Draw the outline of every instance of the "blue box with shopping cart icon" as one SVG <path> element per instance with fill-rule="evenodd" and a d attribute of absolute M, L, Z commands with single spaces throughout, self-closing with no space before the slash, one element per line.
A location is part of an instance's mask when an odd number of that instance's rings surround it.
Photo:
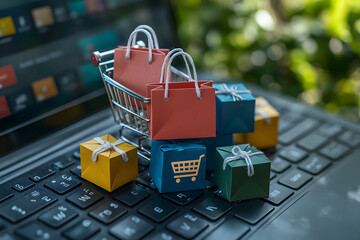
<path fill-rule="evenodd" d="M 206 160 L 206 147 L 198 142 L 197 141 L 189 142 L 191 141 L 171 140 L 161 140 L 159 141 L 153 140 L 151 146 L 151 155 L 150 168 L 149 172 L 159 192 L 162 193 L 193 190 L 205 188 Z"/>
<path fill-rule="evenodd" d="M 241 83 L 223 83 L 221 84 L 213 84 L 216 91 L 216 130 L 217 134 L 224 135 L 224 134 L 241 133 L 253 132 L 254 130 L 255 99 L 245 85 Z"/>

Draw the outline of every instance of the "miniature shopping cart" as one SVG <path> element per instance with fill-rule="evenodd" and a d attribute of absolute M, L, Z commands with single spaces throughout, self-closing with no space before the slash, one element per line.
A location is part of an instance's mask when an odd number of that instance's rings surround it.
<path fill-rule="evenodd" d="M 190 160 L 171 162 L 171 163 L 174 174 L 174 178 L 176 179 L 176 183 L 180 183 L 180 178 L 187 177 L 193 177 L 190 179 L 194 182 L 196 180 L 196 176 L 198 175 L 199 168 L 201 163 L 201 159 L 205 156 L 204 155 L 203 153 L 197 160 Z"/>
<path fill-rule="evenodd" d="M 109 100 L 115 123 L 120 124 L 120 137 L 125 141 L 139 148 L 138 154 L 147 160 L 150 160 L 150 151 L 143 147 L 142 140 L 149 139 L 150 133 L 148 127 L 150 121 L 147 117 L 146 108 L 146 104 L 150 103 L 151 99 L 140 95 L 137 93 L 125 87 L 112 79 L 114 67 L 114 54 L 115 50 L 110 50 L 101 53 L 97 51 L 92 54 L 92 63 L 99 68 Z M 172 77 L 172 81 L 188 81 L 188 76 L 175 68 L 176 67 L 171 67 Z M 135 133 L 136 137 L 128 137 L 122 133 L 126 130 L 130 130 L 130 132 Z"/>

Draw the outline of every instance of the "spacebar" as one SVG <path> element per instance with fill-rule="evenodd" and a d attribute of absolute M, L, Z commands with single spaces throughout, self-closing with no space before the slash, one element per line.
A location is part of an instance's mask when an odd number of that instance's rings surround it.
<path fill-rule="evenodd" d="M 315 127 L 318 123 L 318 122 L 312 119 L 306 119 L 296 125 L 295 126 L 279 136 L 279 140 L 278 138 L 279 143 L 286 145 L 291 143 L 292 142 L 296 139 L 304 135 Z"/>
<path fill-rule="evenodd" d="M 220 239 L 233 240 L 238 239 L 244 235 L 249 231 L 249 227 L 246 224 L 239 220 L 232 217 L 228 219 L 217 228 L 204 239 L 209 240 L 216 240 Z"/>

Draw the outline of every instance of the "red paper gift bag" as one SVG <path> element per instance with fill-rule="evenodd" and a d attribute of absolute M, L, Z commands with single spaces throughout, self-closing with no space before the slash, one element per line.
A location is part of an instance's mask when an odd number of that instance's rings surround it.
<path fill-rule="evenodd" d="M 114 58 L 114 71 L 113 76 L 114 80 L 133 91 L 145 97 L 146 97 L 146 86 L 150 83 L 157 83 L 159 80 L 163 61 L 169 50 L 167 49 L 153 49 L 153 41 L 149 32 L 144 29 L 136 29 L 131 34 L 128 41 L 127 46 L 121 46 L 115 49 Z M 132 41 L 139 32 L 145 33 L 148 39 L 148 48 L 141 48 L 129 47 Z M 157 37 L 153 35 L 155 39 Z"/>
<path fill-rule="evenodd" d="M 212 86 L 212 81 L 202 81 L 198 82 L 194 64 L 190 55 L 183 52 L 176 52 L 170 59 L 167 68 L 167 75 L 165 83 L 151 84 L 148 85 L 148 93 L 151 97 L 151 102 L 148 107 L 148 116 L 150 120 L 149 128 L 152 140 L 177 139 L 216 137 L 215 112 L 215 90 Z M 192 66 L 194 75 L 194 81 L 169 83 L 169 74 L 171 63 L 177 55 L 186 56 Z"/>

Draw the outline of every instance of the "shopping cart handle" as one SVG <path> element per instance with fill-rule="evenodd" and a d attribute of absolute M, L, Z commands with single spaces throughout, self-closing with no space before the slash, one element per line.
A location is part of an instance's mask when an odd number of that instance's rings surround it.
<path fill-rule="evenodd" d="M 92 53 L 91 58 L 92 62 L 94 66 L 98 66 L 98 63 L 99 65 L 101 59 L 100 56 L 100 52 L 98 51 L 96 51 Z"/>
<path fill-rule="evenodd" d="M 113 55 L 115 51 L 113 50 L 115 49 L 107 51 L 101 53 L 98 51 L 93 52 L 91 56 L 91 59 L 94 66 L 98 66 L 101 61 L 102 58 L 105 58 Z"/>

